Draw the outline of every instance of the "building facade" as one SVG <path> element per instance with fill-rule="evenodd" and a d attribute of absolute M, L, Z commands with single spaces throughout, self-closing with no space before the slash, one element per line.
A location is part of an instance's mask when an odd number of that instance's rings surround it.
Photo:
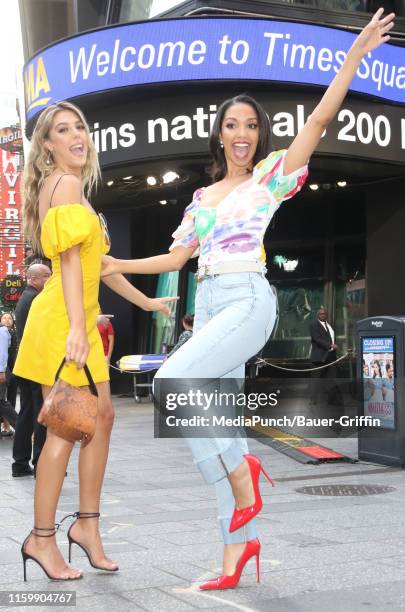
<path fill-rule="evenodd" d="M 149 18 L 159 3 L 122 1 L 40 2 L 20 1 L 26 59 L 25 78 L 28 135 L 38 113 L 47 103 L 66 98 L 78 104 L 86 114 L 100 157 L 104 181 L 93 202 L 107 217 L 113 244 L 112 255 L 124 258 L 146 257 L 167 251 L 173 233 L 196 187 L 209 184 L 207 141 L 216 110 L 223 99 L 245 92 L 261 101 L 270 118 L 274 149 L 287 147 L 316 105 L 328 83 L 332 80 L 355 36 L 369 19 L 374 3 L 360 0 L 337 0 L 289 3 L 260 1 L 210 0 L 178 3 L 154 20 Z M 305 362 L 310 352 L 309 325 L 320 305 L 328 307 L 337 332 L 337 342 L 342 352 L 354 347 L 354 322 L 367 315 L 404 314 L 405 290 L 400 268 L 405 252 L 402 229 L 405 225 L 405 207 L 403 203 L 405 157 L 405 3 L 394 3 L 398 17 L 391 42 L 363 62 L 352 88 L 334 122 L 328 128 L 311 162 L 309 180 L 301 193 L 280 208 L 265 236 L 268 277 L 278 295 L 279 317 L 273 336 L 264 353 L 276 361 Z M 103 290 L 100 298 L 103 310 L 116 314 L 117 355 L 160 351 L 163 343 L 171 344 L 179 331 L 179 316 L 193 309 L 195 259 L 178 274 L 133 278 L 136 285 L 150 295 L 178 294 L 182 297 L 171 321 L 142 312 Z M 382 3 L 390 11 L 394 2 Z"/>

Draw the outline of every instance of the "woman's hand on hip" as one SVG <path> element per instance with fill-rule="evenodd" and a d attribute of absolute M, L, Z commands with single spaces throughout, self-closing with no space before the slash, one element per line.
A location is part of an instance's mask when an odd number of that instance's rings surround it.
<path fill-rule="evenodd" d="M 75 326 L 71 325 L 67 338 L 66 345 L 66 363 L 74 362 L 79 369 L 83 368 L 87 360 L 89 352 L 89 344 L 85 326 Z"/>

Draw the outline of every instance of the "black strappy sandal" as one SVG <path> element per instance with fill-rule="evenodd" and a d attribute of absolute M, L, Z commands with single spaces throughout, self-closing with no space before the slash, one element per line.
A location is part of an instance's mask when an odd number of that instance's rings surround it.
<path fill-rule="evenodd" d="M 69 564 L 71 561 L 71 552 L 72 544 L 75 544 L 81 548 L 85 553 L 91 566 L 96 569 L 110 572 L 114 572 L 118 571 L 119 567 L 111 568 L 104 567 L 96 565 L 94 562 L 90 552 L 84 545 L 80 543 L 71 536 L 71 531 L 76 522 L 77 519 L 92 518 L 100 518 L 100 513 L 92 512 L 94 513 L 86 512 L 75 512 L 74 514 L 68 515 L 62 519 L 61 524 L 67 517 L 75 517 L 76 519 L 72 524 L 69 529 L 67 535 L 69 543 Z"/>
<path fill-rule="evenodd" d="M 56 581 L 57 580 L 63 581 L 72 580 L 77 580 L 83 578 L 83 573 L 76 577 L 70 577 L 64 578 L 52 576 L 38 559 L 29 554 L 25 550 L 25 546 L 27 542 L 31 535 L 35 535 L 37 537 L 53 537 L 56 533 L 60 525 L 55 526 L 57 527 L 49 528 L 40 528 L 35 526 L 28 535 L 24 541 L 21 548 L 21 552 L 23 560 L 24 577 L 24 581 L 27 582 L 26 569 L 26 563 L 28 559 L 30 559 L 37 563 L 41 568 L 49 579 Z M 52 533 L 47 534 L 37 533 L 41 531 L 51 531 Z"/>

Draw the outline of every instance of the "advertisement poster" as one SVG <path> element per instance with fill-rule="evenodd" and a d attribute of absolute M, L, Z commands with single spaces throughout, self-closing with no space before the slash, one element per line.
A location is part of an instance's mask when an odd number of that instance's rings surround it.
<path fill-rule="evenodd" d="M 9 150 L 9 141 L 4 148 L 0 142 L 0 294 L 2 306 L 7 309 L 14 309 L 23 289 L 24 251 L 24 242 L 22 234 L 21 203 L 21 191 L 20 187 L 22 155 L 17 151 Z"/>
<path fill-rule="evenodd" d="M 363 401 L 364 416 L 368 416 L 379 419 L 381 428 L 390 429 L 395 429 L 395 384 L 394 341 L 394 337 L 362 337 Z"/>

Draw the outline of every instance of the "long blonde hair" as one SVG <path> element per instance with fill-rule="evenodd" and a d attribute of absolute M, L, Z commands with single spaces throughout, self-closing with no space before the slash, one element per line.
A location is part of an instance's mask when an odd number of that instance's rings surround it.
<path fill-rule="evenodd" d="M 77 106 L 65 101 L 61 101 L 46 108 L 39 116 L 32 137 L 30 151 L 24 168 L 23 183 L 23 221 L 25 237 L 32 245 L 34 253 L 42 254 L 40 239 L 41 230 L 38 201 L 40 192 L 44 184 L 45 179 L 55 170 L 55 164 L 52 156 L 44 144 L 49 134 L 55 114 L 62 110 L 69 110 L 75 113 L 82 122 L 85 127 L 88 140 L 88 148 L 87 159 L 82 171 L 82 182 L 87 198 L 93 187 L 97 186 L 100 175 L 100 169 L 98 159 L 98 155 L 90 135 L 89 127 L 82 112 Z"/>

